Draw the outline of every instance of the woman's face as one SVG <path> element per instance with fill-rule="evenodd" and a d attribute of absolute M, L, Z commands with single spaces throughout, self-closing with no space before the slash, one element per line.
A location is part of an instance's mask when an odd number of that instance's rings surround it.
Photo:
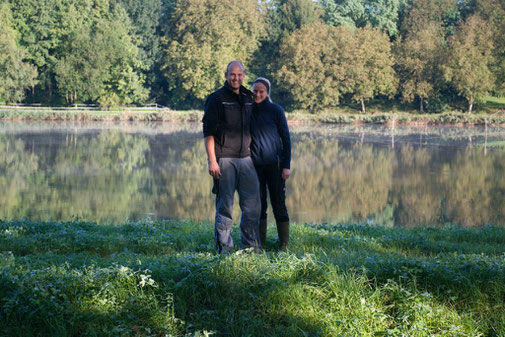
<path fill-rule="evenodd" d="M 253 93 L 254 99 L 256 103 L 260 103 L 266 99 L 267 95 L 267 90 L 265 85 L 261 83 L 255 83 L 253 87 Z"/>

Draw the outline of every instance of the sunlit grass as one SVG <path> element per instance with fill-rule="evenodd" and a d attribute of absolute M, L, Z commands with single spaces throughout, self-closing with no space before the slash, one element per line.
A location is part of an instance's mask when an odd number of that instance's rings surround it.
<path fill-rule="evenodd" d="M 486 103 L 490 103 L 500 105 L 503 107 L 501 108 L 505 108 L 505 96 L 498 97 L 494 96 L 486 96 L 484 99 L 484 100 Z"/>
<path fill-rule="evenodd" d="M 219 336 L 505 336 L 505 229 L 492 227 L 470 229 L 461 227 L 391 228 L 357 225 L 340 226 L 311 224 L 292 225 L 290 250 L 278 254 L 275 229 L 269 228 L 266 252 L 259 254 L 239 251 L 226 257 L 214 254 L 213 224 L 178 221 L 147 221 L 110 225 L 100 225 L 84 222 L 36 222 L 23 220 L 0 222 L 0 335 L 17 336 L 133 336 L 202 336 L 212 334 Z"/>

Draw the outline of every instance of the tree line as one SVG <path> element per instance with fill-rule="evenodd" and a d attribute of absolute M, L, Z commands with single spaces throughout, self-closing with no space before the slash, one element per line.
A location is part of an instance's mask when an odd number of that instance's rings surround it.
<path fill-rule="evenodd" d="M 366 112 L 366 102 L 379 98 L 391 101 L 415 104 L 421 112 L 438 112 L 463 103 L 469 112 L 486 94 L 501 95 L 505 92 L 505 3 L 500 0 L 239 0 L 0 0 L 0 102 L 34 102 L 55 105 L 94 103 L 106 108 L 123 105 L 155 102 L 175 108 L 200 108 L 206 96 L 224 82 L 223 72 L 229 60 L 240 59 L 245 64 L 250 81 L 259 75 L 272 79 L 274 100 L 293 109 L 305 109 L 314 112 L 344 104 L 358 104 L 362 112 Z"/>

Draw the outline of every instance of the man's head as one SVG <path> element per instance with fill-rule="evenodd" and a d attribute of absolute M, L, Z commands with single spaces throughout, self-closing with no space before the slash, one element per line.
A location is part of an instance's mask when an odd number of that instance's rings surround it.
<path fill-rule="evenodd" d="M 245 76 L 245 71 L 243 66 L 241 62 L 236 60 L 231 62 L 227 65 L 227 69 L 225 73 L 225 76 L 229 85 L 232 89 L 234 92 L 238 93 L 243 80 Z"/>

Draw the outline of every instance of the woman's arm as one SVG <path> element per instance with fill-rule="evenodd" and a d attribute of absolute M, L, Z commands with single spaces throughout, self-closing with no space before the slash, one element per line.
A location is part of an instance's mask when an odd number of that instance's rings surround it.
<path fill-rule="evenodd" d="M 279 108 L 277 112 L 278 116 L 276 120 L 278 132 L 281 139 L 283 148 L 282 149 L 282 160 L 281 165 L 283 169 L 290 170 L 291 152 L 291 144 L 289 128 L 288 129 L 287 121 L 284 110 L 278 105 Z M 289 172 L 286 172 L 286 176 L 289 177 Z M 284 171 L 283 174 L 284 177 Z"/>

